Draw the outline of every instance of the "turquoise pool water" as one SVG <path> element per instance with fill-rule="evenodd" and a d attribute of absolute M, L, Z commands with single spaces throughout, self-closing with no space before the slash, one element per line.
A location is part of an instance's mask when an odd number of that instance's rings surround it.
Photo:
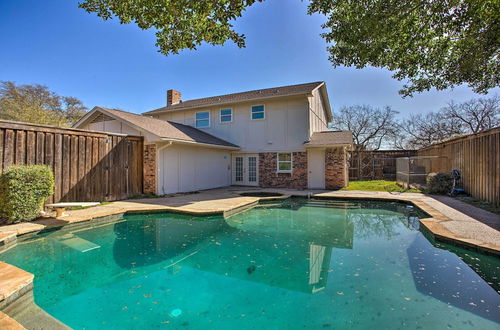
<path fill-rule="evenodd" d="M 435 247 L 418 231 L 418 211 L 400 203 L 382 202 L 330 201 L 291 199 L 283 202 L 272 202 L 226 219 L 222 217 L 193 217 L 175 214 L 130 215 L 121 221 L 83 229 L 64 229 L 36 236 L 21 242 L 18 246 L 0 255 L 0 260 L 13 264 L 35 274 L 35 300 L 46 311 L 75 329 L 124 329 L 149 328 L 202 329 L 498 329 L 500 320 L 500 296 L 497 292 L 500 260 L 449 246 Z M 473 265 L 481 277 L 466 264 Z"/>

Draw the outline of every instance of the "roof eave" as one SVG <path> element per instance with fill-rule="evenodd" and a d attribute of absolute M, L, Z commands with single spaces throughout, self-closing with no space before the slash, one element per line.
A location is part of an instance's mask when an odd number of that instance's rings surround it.
<path fill-rule="evenodd" d="M 99 111 L 120 122 L 123 122 L 132 127 L 140 132 L 146 132 L 154 137 L 155 137 L 160 140 L 160 136 L 142 127 L 140 127 L 129 121 L 125 119 L 115 115 L 104 108 L 96 106 L 85 116 L 78 122 L 73 126 L 75 126 L 81 123 L 84 124 L 89 118 L 90 120 L 90 115 L 88 114 L 94 113 L 97 111 Z M 86 116 L 89 115 L 88 117 Z"/>
<path fill-rule="evenodd" d="M 353 144 L 351 143 L 342 143 L 324 144 L 312 144 L 306 143 L 303 145 L 307 148 L 319 148 L 338 147 L 345 147 L 350 146 Z"/>
<path fill-rule="evenodd" d="M 323 82 L 313 90 L 319 89 L 322 95 L 323 101 L 324 106 L 326 110 L 327 120 L 328 118 L 328 123 L 331 123 L 333 121 L 333 117 L 331 107 L 325 82 Z"/>
<path fill-rule="evenodd" d="M 225 102 L 215 103 L 208 105 L 202 105 L 182 108 L 170 110 L 169 111 L 168 107 L 164 107 L 150 111 L 142 113 L 142 115 L 150 115 L 166 113 L 180 111 L 196 109 L 203 108 L 208 108 L 216 106 L 220 106 L 232 104 L 248 103 L 261 101 L 262 100 L 276 99 L 280 98 L 284 98 L 292 96 L 299 96 L 303 95 L 306 96 L 310 95 L 310 92 L 299 92 L 301 93 L 296 93 L 284 95 L 278 95 L 248 100 L 239 101 Z"/>
<path fill-rule="evenodd" d="M 94 113 L 100 109 L 100 107 L 96 106 L 93 109 L 88 112 L 79 120 L 74 124 L 73 123 L 72 128 L 77 128 L 86 123 L 86 122 Z"/>
<path fill-rule="evenodd" d="M 194 141 L 178 139 L 171 138 L 165 137 L 163 137 L 159 139 L 162 141 L 174 142 L 175 143 L 189 145 L 198 146 L 202 146 L 219 149 L 234 150 L 240 150 L 240 147 L 236 146 L 228 146 L 213 144 L 203 143 Z"/>

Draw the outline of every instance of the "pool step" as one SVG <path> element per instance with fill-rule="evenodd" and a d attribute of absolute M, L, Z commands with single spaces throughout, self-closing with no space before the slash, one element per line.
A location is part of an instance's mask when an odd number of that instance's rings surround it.
<path fill-rule="evenodd" d="M 100 246 L 92 242 L 83 239 L 76 236 L 75 236 L 68 238 L 61 241 L 61 243 L 75 250 L 79 251 L 83 253 L 96 249 L 100 248 Z"/>
<path fill-rule="evenodd" d="M 302 206 L 311 207 L 333 208 L 344 209 L 360 209 L 361 207 L 360 203 L 355 202 L 333 201 L 328 201 L 310 200 L 304 204 L 300 203 L 288 205 L 292 207 L 292 208 L 297 207 L 304 207 Z M 287 204 L 277 203 L 264 203 L 266 204 L 261 204 L 256 207 L 266 208 L 267 207 L 286 207 Z"/>
<path fill-rule="evenodd" d="M 315 200 L 311 200 L 307 202 L 306 206 L 311 207 L 330 207 L 342 209 L 357 209 L 361 208 L 360 204 L 355 202 L 333 201 L 335 200 L 321 201 Z"/>

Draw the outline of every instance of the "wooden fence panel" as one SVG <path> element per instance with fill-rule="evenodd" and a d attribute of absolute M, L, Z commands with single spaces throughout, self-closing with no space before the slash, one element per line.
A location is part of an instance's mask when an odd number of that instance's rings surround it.
<path fill-rule="evenodd" d="M 47 126 L 5 121 L 0 121 L 0 173 L 13 164 L 45 164 L 51 167 L 54 173 L 55 183 L 55 192 L 47 202 L 72 201 L 109 201 L 122 199 L 143 193 L 143 137 L 104 133 L 73 129 L 66 129 Z"/>
<path fill-rule="evenodd" d="M 435 161 L 431 171 L 438 172 L 449 172 L 453 169 L 460 169 L 462 176 L 462 181 L 464 189 L 473 196 L 493 203 L 500 206 L 500 128 L 496 128 L 487 131 L 462 137 L 424 148 L 418 151 L 418 156 L 443 156 L 439 160 Z"/>

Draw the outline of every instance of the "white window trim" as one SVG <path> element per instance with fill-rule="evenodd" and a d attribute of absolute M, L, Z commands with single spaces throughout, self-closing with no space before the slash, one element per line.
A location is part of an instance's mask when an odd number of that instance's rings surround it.
<path fill-rule="evenodd" d="M 222 124 L 229 124 L 233 122 L 233 118 L 234 112 L 232 108 L 220 108 L 219 111 L 219 123 Z M 229 121 L 223 122 L 222 119 L 222 110 L 231 110 L 231 120 Z M 227 116 L 226 114 L 225 116 Z"/>
<path fill-rule="evenodd" d="M 264 104 L 253 104 L 255 105 L 251 105 L 250 110 L 250 119 L 253 120 L 265 120 L 266 118 L 266 108 Z M 252 108 L 256 106 L 262 106 L 264 110 L 263 109 L 263 114 L 264 114 L 263 118 L 253 119 L 252 117 L 253 111 L 252 113 Z"/>
<path fill-rule="evenodd" d="M 276 163 L 277 173 L 289 173 L 289 174 L 293 172 L 293 152 L 277 152 L 276 155 Z M 290 170 L 280 170 L 279 166 L 280 162 L 279 158 L 279 154 L 290 154 Z M 280 161 L 284 163 L 288 163 L 288 161 Z"/>
<path fill-rule="evenodd" d="M 207 128 L 211 127 L 211 111 L 209 110 L 207 111 L 199 111 L 195 112 L 195 128 Z M 208 113 L 208 126 L 200 127 L 197 126 L 198 119 L 196 117 L 198 113 Z M 205 119 L 199 119 L 200 121 L 203 120 L 207 120 Z"/>

